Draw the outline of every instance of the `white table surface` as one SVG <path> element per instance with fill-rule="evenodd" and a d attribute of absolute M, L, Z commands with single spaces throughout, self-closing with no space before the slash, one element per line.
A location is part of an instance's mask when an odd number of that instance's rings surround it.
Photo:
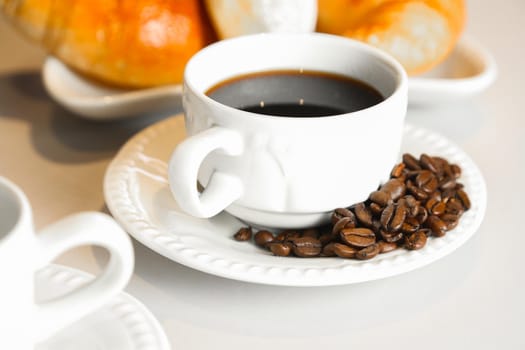
<path fill-rule="evenodd" d="M 460 145 L 475 161 L 482 170 L 488 185 L 488 207 L 485 219 L 476 235 L 456 252 L 424 268 L 392 278 L 348 286 L 323 288 L 290 288 L 266 286 L 237 282 L 205 274 L 180 265 L 162 257 L 135 241 L 136 265 L 135 272 L 126 290 L 145 304 L 161 322 L 174 349 L 193 350 L 215 348 L 242 349 L 281 349 L 358 348 L 451 349 L 525 349 L 525 285 L 522 249 L 525 245 L 524 214 L 525 186 L 525 116 L 523 112 L 525 75 L 525 41 L 523 31 L 525 20 L 525 2 L 521 0 L 470 0 L 467 33 L 476 38 L 493 53 L 499 66 L 499 78 L 489 90 L 472 100 L 438 107 L 409 109 L 408 122 L 436 130 Z M 155 119 L 100 123 L 87 121 L 67 112 L 52 101 L 43 88 L 40 77 L 40 68 L 45 55 L 0 20 L 0 173 L 19 184 L 33 203 L 36 227 L 40 228 L 68 214 L 86 210 L 105 211 L 102 181 L 106 167 L 121 145 L 132 135 Z M 106 261 L 106 254 L 98 248 L 82 247 L 61 256 L 56 262 L 94 273 L 100 271 Z"/>

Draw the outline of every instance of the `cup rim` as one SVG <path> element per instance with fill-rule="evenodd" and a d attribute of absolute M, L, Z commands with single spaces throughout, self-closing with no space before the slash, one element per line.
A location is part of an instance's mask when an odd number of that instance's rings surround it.
<path fill-rule="evenodd" d="M 4 243 L 10 240 L 20 228 L 22 225 L 31 214 L 31 209 L 29 204 L 27 198 L 23 192 L 15 183 L 4 177 L 0 175 L 0 187 L 7 190 L 7 192 L 14 198 L 14 203 L 18 205 L 18 216 L 15 220 L 13 224 L 8 231 L 4 233 L 0 232 L 0 249 Z"/>
<path fill-rule="evenodd" d="M 334 120 L 346 118 L 350 115 L 354 116 L 381 108 L 390 103 L 393 99 L 401 94 L 407 94 L 408 86 L 408 79 L 406 71 L 398 61 L 391 55 L 377 48 L 370 45 L 351 38 L 331 34 L 319 33 L 260 33 L 247 35 L 221 40 L 205 47 L 192 56 L 187 63 L 184 71 L 183 88 L 183 96 L 187 89 L 191 90 L 198 98 L 227 113 L 240 113 L 251 118 L 262 120 L 276 120 L 287 121 L 291 120 L 300 121 L 317 121 L 321 119 L 325 120 L 327 119 Z M 351 45 L 376 57 L 376 58 L 392 67 L 397 74 L 394 78 L 396 82 L 394 91 L 380 102 L 369 107 L 350 112 L 327 116 L 292 117 L 288 116 L 262 114 L 241 110 L 221 103 L 206 95 L 204 91 L 200 91 L 188 77 L 188 71 L 192 68 L 193 62 L 210 51 L 222 46 L 231 45 L 232 42 L 239 42 L 257 40 L 270 37 L 285 38 L 292 41 L 300 37 L 310 37 L 319 38 L 322 40 L 336 40 L 347 45 Z M 250 74 L 258 70 L 244 72 Z"/>

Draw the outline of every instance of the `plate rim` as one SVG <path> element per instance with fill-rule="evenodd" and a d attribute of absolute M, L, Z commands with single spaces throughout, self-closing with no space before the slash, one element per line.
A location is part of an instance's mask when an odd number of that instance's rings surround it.
<path fill-rule="evenodd" d="M 146 306 L 136 298 L 124 291 L 121 291 L 98 309 L 93 311 L 88 316 L 101 310 L 106 310 L 119 319 L 126 330 L 130 340 L 135 345 L 137 350 L 148 350 L 154 348 L 158 350 L 167 350 L 171 349 L 166 333 L 158 320 Z M 50 284 L 57 283 L 64 287 L 78 287 L 94 279 L 95 276 L 87 272 L 68 266 L 55 263 L 51 263 L 40 269 L 36 272 L 35 276 L 40 276 Z M 42 345 L 53 339 L 53 335 L 40 343 Z M 82 318 L 75 322 L 82 322 Z M 135 317 L 136 314 L 140 314 L 140 317 Z M 128 317 L 133 313 L 134 317 Z M 129 310 L 131 306 L 132 311 Z"/>
<path fill-rule="evenodd" d="M 487 197 L 485 181 L 479 169 L 472 159 L 460 148 L 445 137 L 427 129 L 405 123 L 404 134 L 410 132 L 430 139 L 453 151 L 455 157 L 468 164 L 468 169 L 476 179 L 477 201 L 477 214 L 473 217 L 470 227 L 457 238 L 453 238 L 451 243 L 444 244 L 450 234 L 436 241 L 437 251 L 424 254 L 420 251 L 408 251 L 393 258 L 394 264 L 386 271 L 375 272 L 373 267 L 377 265 L 385 265 L 386 258 L 377 260 L 373 259 L 336 268 L 289 267 L 285 268 L 278 266 L 261 266 L 234 261 L 228 262 L 221 258 L 208 264 L 202 262 L 212 257 L 205 253 L 200 253 L 194 249 L 165 236 L 169 234 L 160 230 L 138 213 L 131 203 L 127 203 L 120 193 L 123 171 L 127 165 L 122 163 L 127 159 L 126 155 L 141 151 L 149 140 L 175 123 L 178 118 L 184 118 L 181 113 L 154 124 L 136 134 L 124 144 L 107 168 L 104 179 L 104 195 L 109 211 L 131 236 L 153 251 L 171 260 L 194 269 L 214 275 L 240 281 L 270 285 L 307 287 L 312 286 L 322 286 L 345 285 L 390 277 L 425 266 L 446 256 L 468 241 L 479 228 L 485 214 Z M 344 269 L 355 274 L 358 269 L 361 275 L 335 280 L 333 274 Z M 331 274 L 327 280 L 318 277 L 321 270 Z M 465 225 L 460 222 L 456 230 Z M 257 273 L 262 269 L 266 270 L 264 274 Z M 174 255 L 174 249 L 180 253 Z"/>

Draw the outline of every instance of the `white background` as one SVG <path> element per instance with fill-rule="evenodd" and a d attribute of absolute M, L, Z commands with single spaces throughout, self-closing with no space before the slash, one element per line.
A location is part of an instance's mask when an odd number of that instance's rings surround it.
<path fill-rule="evenodd" d="M 471 0 L 469 4 L 467 31 L 493 53 L 499 66 L 499 78 L 489 90 L 472 100 L 438 107 L 409 109 L 408 122 L 438 131 L 461 146 L 481 168 L 488 185 L 488 205 L 486 217 L 479 231 L 470 241 L 448 257 L 419 270 L 388 279 L 349 286 L 322 288 L 283 288 L 237 282 L 208 275 L 171 262 L 135 242 L 136 271 L 126 290 L 145 304 L 161 322 L 174 349 L 194 349 L 227 348 L 231 349 L 342 348 L 466 349 L 524 349 L 525 293 L 523 251 L 525 244 L 524 214 L 525 188 L 525 117 L 524 113 L 525 55 L 525 2 L 521 0 Z M 18 183 L 27 194 L 34 208 L 36 227 L 40 228 L 68 214 L 84 210 L 105 210 L 102 189 L 102 181 L 106 166 L 124 142 L 154 119 L 99 123 L 82 120 L 59 107 L 45 93 L 40 78 L 40 68 L 45 56 L 41 50 L 26 41 L 0 19 L 0 173 Z M 91 247 L 75 249 L 59 258 L 57 262 L 93 273 L 97 273 L 106 262 L 105 252 Z"/>

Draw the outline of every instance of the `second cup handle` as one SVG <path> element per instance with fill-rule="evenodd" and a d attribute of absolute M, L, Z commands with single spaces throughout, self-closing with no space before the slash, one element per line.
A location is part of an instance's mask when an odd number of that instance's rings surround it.
<path fill-rule="evenodd" d="M 214 172 L 203 192 L 199 193 L 196 185 L 199 168 L 207 155 L 214 151 L 221 151 L 228 155 L 233 156 L 241 154 L 243 150 L 243 144 L 241 136 L 236 131 L 216 126 L 190 137 L 177 146 L 170 160 L 168 173 L 171 190 L 180 208 L 192 216 L 206 218 L 216 215 L 241 196 L 243 192 L 243 186 L 241 180 L 235 176 L 218 171 Z"/>
<path fill-rule="evenodd" d="M 86 212 L 67 217 L 41 230 L 36 237 L 37 242 L 36 257 L 37 268 L 43 267 L 63 252 L 81 245 L 93 245 L 100 246 L 108 250 L 110 254 L 110 259 L 104 271 L 93 281 L 73 291 L 65 296 L 36 305 L 35 316 L 33 320 L 34 341 L 39 342 L 47 338 L 60 329 L 102 306 L 118 293 L 123 290 L 132 274 L 134 263 L 133 247 L 128 236 L 112 218 L 105 214 L 94 212 Z"/>

